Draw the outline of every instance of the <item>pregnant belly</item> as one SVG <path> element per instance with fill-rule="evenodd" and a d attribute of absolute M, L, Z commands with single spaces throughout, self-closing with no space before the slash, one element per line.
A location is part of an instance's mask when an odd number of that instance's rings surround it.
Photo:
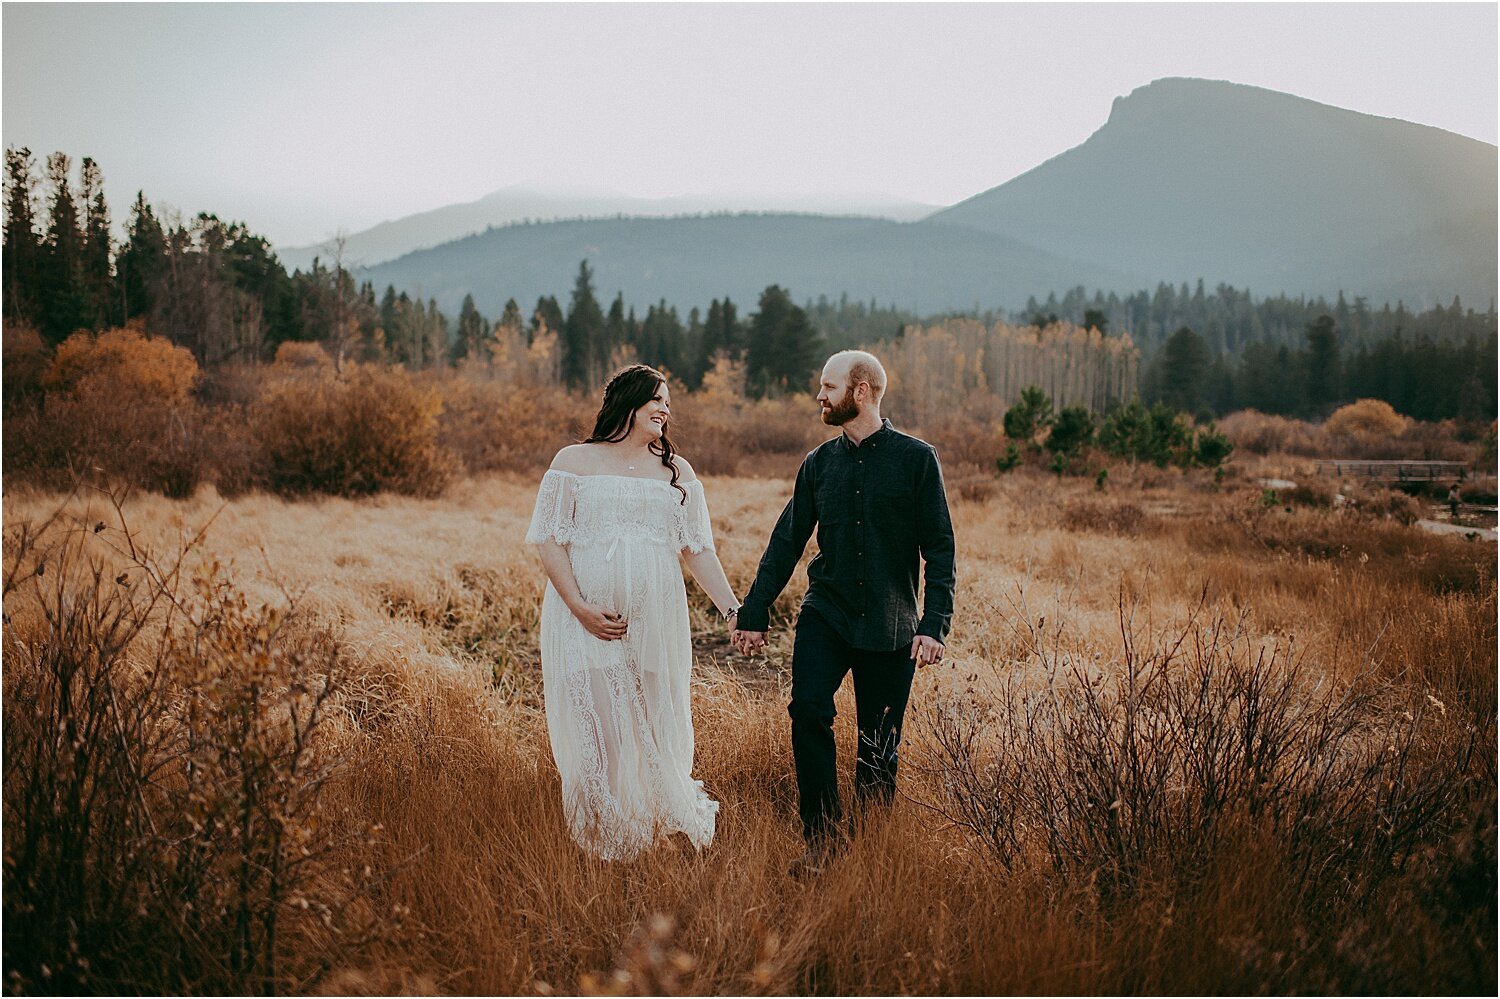
<path fill-rule="evenodd" d="M 672 586 L 682 588 L 681 574 L 675 554 L 662 544 L 641 540 L 620 539 L 616 542 L 575 545 L 571 553 L 573 571 L 581 593 L 588 602 L 631 617 L 653 595 L 660 599 L 670 595 Z"/>

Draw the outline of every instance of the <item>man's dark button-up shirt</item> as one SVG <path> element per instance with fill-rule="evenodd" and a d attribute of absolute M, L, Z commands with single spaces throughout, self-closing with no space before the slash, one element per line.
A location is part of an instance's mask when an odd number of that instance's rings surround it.
<path fill-rule="evenodd" d="M 909 646 L 916 633 L 945 641 L 951 622 L 955 578 L 953 534 L 940 465 L 935 450 L 925 442 L 895 430 L 887 419 L 880 429 L 856 446 L 844 433 L 808 453 L 798 472 L 792 497 L 780 516 L 738 617 L 737 628 L 749 631 L 768 631 L 770 606 L 789 580 L 815 527 L 819 551 L 808 567 L 809 584 L 802 608 L 818 612 L 855 648 L 884 651 Z M 919 559 L 925 562 L 924 609 L 919 621 L 917 606 Z"/>

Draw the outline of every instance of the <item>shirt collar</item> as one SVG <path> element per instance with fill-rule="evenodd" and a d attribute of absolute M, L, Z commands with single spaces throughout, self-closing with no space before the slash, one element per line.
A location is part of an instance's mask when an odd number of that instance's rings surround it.
<path fill-rule="evenodd" d="M 879 429 L 863 440 L 860 444 L 856 444 L 844 433 L 840 432 L 840 439 L 846 452 L 852 452 L 860 450 L 873 442 L 878 443 L 886 433 L 893 430 L 890 420 L 883 417 Z"/>

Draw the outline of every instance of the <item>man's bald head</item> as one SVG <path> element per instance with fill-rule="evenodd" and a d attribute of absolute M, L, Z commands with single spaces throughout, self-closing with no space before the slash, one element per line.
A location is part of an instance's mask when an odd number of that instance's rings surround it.
<path fill-rule="evenodd" d="M 863 381 L 869 388 L 871 401 L 878 406 L 887 385 L 887 375 L 880 361 L 872 354 L 859 350 L 846 350 L 834 353 L 825 365 L 825 373 L 835 380 L 842 381 L 852 390 Z"/>

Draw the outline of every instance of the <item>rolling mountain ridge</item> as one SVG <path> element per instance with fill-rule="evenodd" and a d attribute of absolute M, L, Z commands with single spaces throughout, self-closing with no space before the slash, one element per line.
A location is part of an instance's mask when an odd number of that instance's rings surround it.
<path fill-rule="evenodd" d="M 507 225 L 362 269 L 359 278 L 435 299 L 451 313 L 470 292 L 483 312 L 494 315 L 510 296 L 527 309 L 540 295 L 567 295 L 581 258 L 591 260 L 601 300 L 619 293 L 640 309 L 663 298 L 685 310 L 726 294 L 745 306 L 768 284 L 779 283 L 799 301 L 842 294 L 928 313 L 950 309 L 1019 308 L 1027 298 L 1077 286 L 1127 292 L 1164 282 L 1224 283 L 1263 295 L 1357 296 L 1421 307 L 1461 297 L 1470 306 L 1486 308 L 1496 296 L 1496 146 L 1429 127 L 1340 109 L 1279 92 L 1218 81 L 1164 78 L 1116 100 L 1107 121 L 1086 142 L 1003 184 L 917 222 L 800 214 L 745 214 L 686 218 L 620 218 Z"/>
<path fill-rule="evenodd" d="M 371 267 L 421 249 L 428 248 L 498 227 L 525 221 L 541 222 L 583 218 L 634 217 L 671 217 L 680 215 L 752 211 L 864 216 L 914 222 L 932 213 L 938 207 L 875 194 L 780 196 L 689 195 L 657 199 L 634 197 L 613 191 L 545 189 L 518 185 L 498 190 L 472 202 L 450 205 L 388 221 L 346 236 L 343 251 L 346 266 Z M 315 256 L 329 262 L 336 250 L 333 239 L 318 244 L 277 250 L 285 268 L 308 270 Z"/>
<path fill-rule="evenodd" d="M 782 284 L 798 302 L 823 294 L 878 301 L 926 313 L 1020 298 L 1066 279 L 1094 286 L 1133 287 L 1145 278 L 1057 257 L 997 234 L 961 227 L 849 217 L 769 214 L 681 218 L 563 221 L 498 228 L 357 272 L 358 280 L 371 280 L 379 290 L 390 284 L 415 296 L 435 298 L 444 310 L 455 313 L 467 293 L 483 314 L 497 316 L 511 296 L 528 312 L 539 296 L 554 295 L 566 302 L 581 260 L 590 260 L 598 298 L 607 303 L 619 291 L 640 310 L 663 299 L 683 311 L 726 296 L 748 309 L 767 285 Z"/>

